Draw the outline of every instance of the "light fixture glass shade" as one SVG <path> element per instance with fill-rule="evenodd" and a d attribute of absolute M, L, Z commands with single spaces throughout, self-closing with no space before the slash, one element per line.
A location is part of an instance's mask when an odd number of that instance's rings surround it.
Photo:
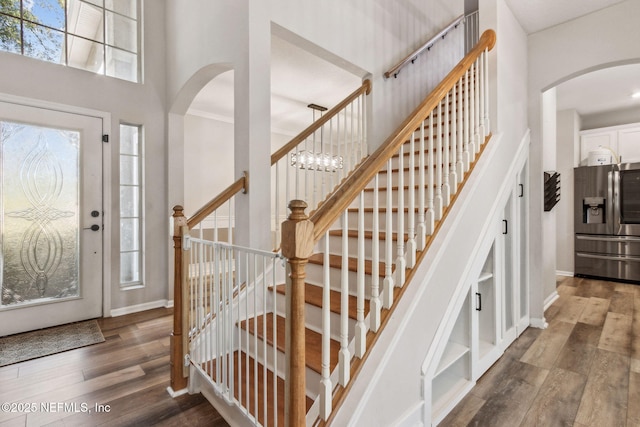
<path fill-rule="evenodd" d="M 304 151 L 295 152 L 291 153 L 291 165 L 301 169 L 305 169 L 329 172 L 334 172 L 338 169 L 343 169 L 343 160 L 342 156 L 332 155 L 325 153 L 314 153 L 302 150 Z"/>

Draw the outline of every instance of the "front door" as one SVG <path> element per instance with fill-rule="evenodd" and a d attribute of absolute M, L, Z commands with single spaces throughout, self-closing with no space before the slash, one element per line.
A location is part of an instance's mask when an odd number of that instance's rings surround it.
<path fill-rule="evenodd" d="M 1 288 L 0 311 L 0 336 L 98 317 L 102 316 L 103 243 L 102 168 L 102 119 L 86 116 L 4 102 L 0 102 L 0 282 Z"/>

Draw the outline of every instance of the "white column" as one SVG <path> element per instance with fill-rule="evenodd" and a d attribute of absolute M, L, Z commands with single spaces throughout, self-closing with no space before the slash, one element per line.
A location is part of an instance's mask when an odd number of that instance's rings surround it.
<path fill-rule="evenodd" d="M 245 171 L 249 172 L 251 190 L 237 197 L 235 208 L 236 225 L 235 232 L 235 244 L 258 249 L 271 250 L 270 215 L 263 214 L 271 211 L 271 187 L 270 140 L 271 130 L 270 123 L 271 89 L 270 74 L 271 52 L 270 46 L 271 34 L 270 21 L 264 17 L 270 15 L 270 3 L 241 0 L 237 6 L 247 12 L 238 14 L 246 19 L 247 38 L 237 42 L 245 44 L 239 50 L 238 64 L 234 73 L 234 99 L 235 103 L 234 116 L 234 174 L 236 179 Z"/>

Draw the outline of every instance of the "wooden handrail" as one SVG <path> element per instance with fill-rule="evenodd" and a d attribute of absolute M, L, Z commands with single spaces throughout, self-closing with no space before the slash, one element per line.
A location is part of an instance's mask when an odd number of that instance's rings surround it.
<path fill-rule="evenodd" d="M 455 19 L 442 30 L 437 34 L 409 55 L 407 56 L 396 65 L 388 71 L 384 73 L 384 78 L 396 77 L 399 73 L 402 68 L 410 62 L 414 62 L 418 55 L 424 52 L 424 50 L 429 50 L 433 45 L 440 37 L 444 38 L 449 31 L 453 28 L 458 26 L 465 18 L 464 14 Z"/>
<path fill-rule="evenodd" d="M 236 194 L 241 191 L 245 194 L 248 190 L 248 173 L 244 172 L 242 177 L 228 187 L 217 196 L 201 208 L 187 220 L 187 225 L 191 230 L 213 212 L 229 200 Z"/>
<path fill-rule="evenodd" d="M 367 95 L 371 92 L 371 81 L 368 79 L 363 82 L 362 86 L 357 89 L 345 98 L 345 99 L 325 113 L 323 115 L 290 141 L 271 155 L 271 165 L 273 165 L 285 156 L 293 149 L 311 135 L 318 130 L 327 122 L 335 116 L 354 100 L 363 93 Z"/>
<path fill-rule="evenodd" d="M 348 179 L 344 180 L 332 195 L 311 215 L 310 219 L 314 226 L 314 242 L 318 242 L 328 229 L 349 206 L 392 156 L 398 151 L 400 147 L 421 124 L 427 116 L 456 84 L 485 49 L 492 49 L 496 41 L 496 33 L 492 30 L 486 30 L 477 44 L 454 68 L 387 140 L 354 171 Z"/>

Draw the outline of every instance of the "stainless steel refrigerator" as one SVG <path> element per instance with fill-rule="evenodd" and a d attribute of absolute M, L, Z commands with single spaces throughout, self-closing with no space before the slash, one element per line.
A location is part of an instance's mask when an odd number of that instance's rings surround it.
<path fill-rule="evenodd" d="M 600 277 L 628 281 L 640 282 L 640 163 L 628 163 L 615 165 L 589 166 L 574 168 L 575 271 L 576 276 Z"/>

